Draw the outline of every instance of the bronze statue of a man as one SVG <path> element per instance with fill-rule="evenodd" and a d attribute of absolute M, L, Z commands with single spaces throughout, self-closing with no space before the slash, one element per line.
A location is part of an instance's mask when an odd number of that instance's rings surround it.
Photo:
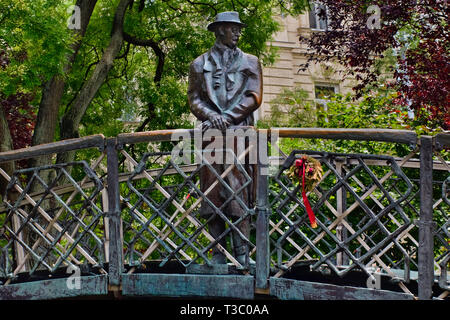
<path fill-rule="evenodd" d="M 238 12 L 222 12 L 217 15 L 215 21 L 208 25 L 208 30 L 215 33 L 216 41 L 211 49 L 194 60 L 190 66 L 188 96 L 191 111 L 202 123 L 202 130 L 217 129 L 223 132 L 229 127 L 238 126 L 250 126 L 254 124 L 253 112 L 260 106 L 262 98 L 262 73 L 260 64 L 257 57 L 243 52 L 236 46 L 241 34 L 241 29 L 246 26 L 240 21 Z M 217 239 L 225 230 L 225 221 L 215 214 L 213 208 L 204 201 L 200 210 L 201 215 L 210 219 L 208 226 L 210 234 Z M 232 232 L 234 256 L 243 266 L 248 260 L 248 245 L 236 232 Z M 232 196 L 228 190 L 219 183 L 206 197 L 219 209 Z M 244 174 L 235 168 L 226 176 L 225 180 L 234 191 L 239 190 L 246 182 Z M 244 215 L 245 211 L 236 200 L 230 200 L 223 213 L 235 220 Z M 217 180 L 217 176 L 204 166 L 200 174 L 200 187 L 203 192 Z M 252 194 L 251 187 L 246 187 L 237 196 L 251 208 Z M 250 218 L 248 217 L 237 225 L 240 232 L 249 240 L 250 231 Z M 218 249 L 213 248 L 213 264 L 226 264 L 225 256 Z M 223 164 L 213 164 L 213 168 L 221 175 L 227 166 Z M 226 241 L 223 237 L 219 243 L 226 249 Z M 252 166 L 244 166 L 251 177 Z M 203 143 L 203 149 L 208 144 Z"/>

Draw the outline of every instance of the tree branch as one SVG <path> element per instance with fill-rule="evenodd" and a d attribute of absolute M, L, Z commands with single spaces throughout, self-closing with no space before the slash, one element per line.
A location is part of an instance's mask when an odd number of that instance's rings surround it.
<path fill-rule="evenodd" d="M 149 115 L 135 131 L 136 132 L 141 132 L 145 129 L 146 125 L 150 122 L 151 118 Z"/>
<path fill-rule="evenodd" d="M 199 5 L 209 7 L 213 10 L 215 15 L 217 15 L 218 11 L 214 5 L 214 4 L 206 2 L 201 2 L 189 0 L 186 1 L 192 5 Z"/>
<path fill-rule="evenodd" d="M 158 48 L 158 43 L 156 42 L 152 39 L 140 39 L 125 32 L 123 32 L 124 40 L 130 43 L 138 46 L 151 47 L 152 47 L 153 50 L 154 48 L 155 54 L 157 50 L 160 50 L 159 46 Z"/>
<path fill-rule="evenodd" d="M 129 34 L 123 31 L 124 40 L 129 43 L 139 46 L 150 47 L 154 52 L 158 58 L 157 66 L 153 80 L 156 86 L 159 87 L 162 78 L 164 66 L 165 59 L 165 55 L 157 42 L 152 39 L 140 39 Z M 151 120 L 154 115 L 154 110 L 155 106 L 154 103 L 150 103 L 147 105 L 148 109 L 148 116 L 143 122 L 135 131 L 138 132 L 143 131 L 148 124 Z"/>
<path fill-rule="evenodd" d="M 158 58 L 158 62 L 154 78 L 154 83 L 158 85 L 162 78 L 163 69 L 165 60 L 165 54 L 162 50 L 157 42 L 152 39 L 140 39 L 129 34 L 125 32 L 123 32 L 124 40 L 130 43 L 138 46 L 151 47 L 154 52 Z"/>
<path fill-rule="evenodd" d="M 131 44 L 132 43 L 128 42 L 127 47 L 125 49 L 124 53 L 121 55 L 116 57 L 115 59 L 120 59 L 124 58 L 128 55 Z"/>
<path fill-rule="evenodd" d="M 142 12 L 145 7 L 145 0 L 140 0 L 140 3 L 138 8 L 138 12 Z"/>

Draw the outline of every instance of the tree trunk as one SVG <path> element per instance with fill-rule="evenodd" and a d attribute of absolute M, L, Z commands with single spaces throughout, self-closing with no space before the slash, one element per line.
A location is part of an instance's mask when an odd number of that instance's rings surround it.
<path fill-rule="evenodd" d="M 61 122 L 60 132 L 62 140 L 79 137 L 78 128 L 82 118 L 97 92 L 106 79 L 111 68 L 113 67 L 114 59 L 120 51 L 124 39 L 123 34 L 123 24 L 126 11 L 132 0 L 121 0 L 116 10 L 112 28 L 112 31 L 109 45 L 105 50 L 101 59 L 90 78 L 84 84 L 78 95 L 72 104 L 72 106 L 64 115 Z M 66 152 L 68 153 L 58 154 L 57 163 L 72 162 L 75 156 L 75 152 Z"/>
<path fill-rule="evenodd" d="M 13 149 L 12 139 L 10 133 L 8 124 L 2 107 L 0 105 L 0 152 L 8 151 Z M 8 162 L 6 163 L 1 163 L 0 166 L 9 176 L 14 172 L 15 168 L 15 162 Z M 0 174 L 0 194 L 2 198 L 7 186 L 7 181 Z"/>
<path fill-rule="evenodd" d="M 55 138 L 55 133 L 58 121 L 58 112 L 64 92 L 65 82 L 64 77 L 60 75 L 54 75 L 45 85 L 43 91 L 38 113 L 32 141 L 32 145 L 36 145 L 53 142 Z M 76 5 L 80 8 L 81 22 L 79 30 L 74 30 L 78 38 L 76 42 L 71 45 L 72 53 L 68 58 L 63 70 L 67 75 L 71 70 L 84 36 L 97 0 L 77 0 Z M 51 163 L 51 156 L 44 156 L 36 158 L 29 159 L 29 167 L 35 167 Z"/>
<path fill-rule="evenodd" d="M 43 90 L 32 140 L 32 145 L 36 145 L 53 142 L 55 138 L 55 134 L 58 122 L 58 115 L 66 83 L 64 75 L 56 74 L 49 81 L 45 83 Z M 63 74 L 68 75 L 71 71 L 80 47 L 97 0 L 77 0 L 76 4 L 80 9 L 80 29 L 73 29 L 74 33 L 77 39 L 71 46 L 72 53 L 67 56 L 67 60 L 63 68 Z M 52 155 L 39 156 L 41 157 L 31 158 L 28 162 L 29 167 L 38 167 L 51 164 L 52 160 Z M 22 232 L 23 240 L 31 247 L 38 239 L 35 233 L 28 228 L 24 228 Z M 40 203 L 40 207 L 49 212 L 55 207 L 55 199 L 51 198 Z M 41 172 L 41 178 L 47 183 L 55 178 L 55 173 L 50 170 Z M 47 243 L 42 243 L 34 250 L 39 254 L 44 254 L 49 248 Z M 34 182 L 29 192 L 32 193 L 42 190 L 42 185 Z M 29 258 L 25 266 L 26 270 L 32 267 L 34 260 Z M 52 255 L 48 255 L 46 261 L 50 265 L 56 261 Z M 44 225 L 46 220 L 39 216 L 36 220 Z M 49 234 L 56 236 L 53 229 Z M 38 269 L 44 268 L 41 265 Z M 59 182 L 64 184 L 64 181 Z"/>

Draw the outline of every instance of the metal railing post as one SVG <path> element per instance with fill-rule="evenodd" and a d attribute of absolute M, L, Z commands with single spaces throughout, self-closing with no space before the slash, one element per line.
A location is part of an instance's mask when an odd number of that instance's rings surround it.
<path fill-rule="evenodd" d="M 256 208 L 257 219 L 256 224 L 256 259 L 255 286 L 256 290 L 268 290 L 268 283 L 270 267 L 269 263 L 270 259 L 269 238 L 269 218 L 268 197 L 268 151 L 267 130 L 258 130 L 257 133 L 258 138 L 257 163 L 257 173 Z"/>
<path fill-rule="evenodd" d="M 113 291 L 118 291 L 121 281 L 121 275 L 123 271 L 123 244 L 121 234 L 121 219 L 120 200 L 118 176 L 118 154 L 116 146 L 116 138 L 110 138 L 106 140 L 107 164 L 107 181 L 108 203 L 108 210 L 107 214 L 109 227 L 109 270 L 108 274 L 109 278 L 109 288 Z"/>
<path fill-rule="evenodd" d="M 347 190 L 343 186 L 336 191 L 336 207 L 338 215 L 342 215 L 346 209 L 346 194 Z M 347 238 L 347 230 L 342 222 L 336 228 L 336 237 L 341 241 L 345 241 Z M 339 266 L 348 265 L 349 261 L 348 256 L 341 252 L 336 253 L 336 265 Z M 336 161 L 336 170 L 338 174 L 342 177 L 343 173 L 344 159 L 341 161 Z"/>
<path fill-rule="evenodd" d="M 418 266 L 418 297 L 422 300 L 432 299 L 432 288 L 434 280 L 434 253 L 433 234 L 434 230 L 433 225 L 433 161 L 433 138 L 429 136 L 422 136 L 420 139 L 420 218 L 418 222 L 419 228 Z"/>

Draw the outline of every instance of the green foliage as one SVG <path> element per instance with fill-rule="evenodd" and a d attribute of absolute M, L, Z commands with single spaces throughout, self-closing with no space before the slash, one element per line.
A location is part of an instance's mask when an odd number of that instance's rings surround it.
<path fill-rule="evenodd" d="M 19 0 L 15 1 L 5 0 L 0 0 L 0 49 L 6 49 L 7 54 L 10 59 L 10 63 L 7 68 L 0 69 L 0 85 L 3 94 L 8 95 L 21 91 L 26 93 L 39 91 L 39 86 L 55 74 L 62 74 L 66 55 L 70 50 L 70 44 L 75 40 L 67 25 L 67 5 L 57 0 Z"/>
<path fill-rule="evenodd" d="M 270 103 L 270 116 L 258 122 L 258 126 L 262 128 L 279 127 L 285 126 L 286 127 L 296 127 L 300 126 L 305 127 L 313 127 L 316 123 L 316 119 L 315 108 L 310 100 L 308 100 L 308 92 L 298 86 L 292 89 L 283 88 L 282 92 L 274 99 Z"/>
<path fill-rule="evenodd" d="M 338 94 L 330 97 L 330 102 L 327 103 L 328 111 L 319 110 L 319 117 L 318 126 L 332 128 L 384 128 L 397 129 L 401 128 L 397 114 L 389 112 L 386 108 L 390 105 L 394 96 L 390 94 L 373 95 L 373 96 L 366 95 L 359 103 L 352 103 L 352 98 L 350 95 L 344 96 Z"/>
<path fill-rule="evenodd" d="M 139 46 L 124 42 L 119 54 L 114 60 L 113 66 L 81 121 L 80 136 L 99 133 L 111 136 L 122 131 L 133 130 L 123 124 L 122 119 L 138 118 L 145 122 L 139 130 L 186 127 L 192 126 L 188 118 L 190 112 L 187 102 L 186 92 L 189 64 L 198 56 L 208 50 L 214 42 L 214 34 L 206 30 L 206 26 L 212 21 L 218 12 L 229 10 L 238 11 L 242 21 L 246 23 L 239 46 L 245 51 L 258 56 L 264 64 L 272 63 L 276 55 L 275 49 L 266 45 L 273 35 L 280 27 L 273 17 L 275 12 L 297 14 L 306 8 L 306 1 L 246 0 L 241 1 L 199 2 L 170 0 L 166 1 L 134 1 L 126 12 L 123 30 L 134 37 L 146 41 L 152 40 L 165 58 L 161 61 L 153 46 Z M 112 24 L 119 0 L 109 1 L 99 0 L 96 4 L 73 64 L 68 72 L 63 71 L 71 52 L 71 46 L 79 37 L 75 31 L 68 28 L 68 20 L 72 13 L 68 8 L 76 1 L 52 0 L 0 0 L 0 51 L 5 50 L 10 61 L 7 67 L 0 69 L 0 91 L 6 96 L 18 92 L 34 93 L 33 105 L 38 106 L 45 83 L 55 75 L 62 75 L 66 83 L 59 113 L 59 119 L 69 109 L 85 83 L 92 75 L 110 41 Z"/>
<path fill-rule="evenodd" d="M 292 90 L 286 89 L 275 99 L 271 101 L 271 116 L 258 123 L 259 127 L 310 127 L 333 128 L 361 128 L 406 129 L 410 128 L 405 122 L 406 113 L 399 110 L 392 102 L 396 95 L 390 92 L 377 92 L 365 95 L 359 102 L 354 102 L 350 94 L 345 96 L 338 94 L 328 97 L 327 112 L 312 105 L 312 101 L 308 99 L 307 92 L 297 87 Z M 367 141 L 360 141 L 313 139 L 291 139 L 287 138 L 282 140 L 280 144 L 283 152 L 287 153 L 295 149 L 350 153 L 363 153 L 396 155 L 400 156 L 405 155 L 411 151 L 407 145 Z"/>

